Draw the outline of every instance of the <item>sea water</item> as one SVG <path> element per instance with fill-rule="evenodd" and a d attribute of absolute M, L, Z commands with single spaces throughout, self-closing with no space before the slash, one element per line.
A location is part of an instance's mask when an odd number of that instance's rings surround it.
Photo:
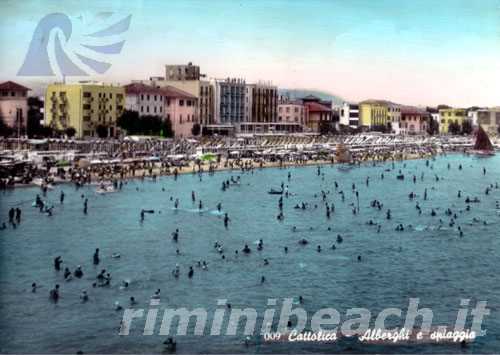
<path fill-rule="evenodd" d="M 406 308 L 410 298 L 419 298 L 421 307 L 432 308 L 434 325 L 454 325 L 461 298 L 471 299 L 471 307 L 478 301 L 486 301 L 491 314 L 485 318 L 482 326 L 487 332 L 465 351 L 485 353 L 500 349 L 500 285 L 497 271 L 500 260 L 499 219 L 494 202 L 500 199 L 500 189 L 492 189 L 487 197 L 484 192 L 487 186 L 500 180 L 500 157 L 480 159 L 472 156 L 451 155 L 437 158 L 427 166 L 424 160 L 390 163 L 363 166 L 340 172 L 336 166 L 323 166 L 319 177 L 316 167 L 256 170 L 252 172 L 220 172 L 210 176 L 189 175 L 160 178 L 156 181 L 129 180 L 120 192 L 101 195 L 95 193 L 95 185 L 78 189 L 68 184 L 58 185 L 42 198 L 55 206 L 51 218 L 31 205 L 39 188 L 21 188 L 0 193 L 0 221 L 7 221 L 10 207 L 22 208 L 22 222 L 18 227 L 0 231 L 0 352 L 47 353 L 155 353 L 162 352 L 165 336 L 158 336 L 161 312 L 153 335 L 143 336 L 144 320 L 134 320 L 130 335 L 118 335 L 123 312 L 113 310 L 116 300 L 126 307 L 131 296 L 137 300 L 136 308 L 149 309 L 150 297 L 161 288 L 160 308 L 205 308 L 209 314 L 208 325 L 219 299 L 225 299 L 235 308 L 255 308 L 261 321 L 269 299 L 304 298 L 303 308 L 311 315 L 320 308 L 333 307 L 344 317 L 347 308 L 364 307 L 374 315 L 388 307 Z M 399 352 L 461 352 L 459 345 L 379 346 L 356 345 L 350 350 L 337 343 L 266 343 L 254 336 L 246 347 L 241 331 L 235 336 L 210 336 L 208 326 L 203 336 L 194 336 L 191 323 L 186 336 L 176 336 L 178 353 L 219 352 Z M 59 254 L 71 271 L 81 264 L 84 278 L 65 282 L 61 273 L 54 270 L 53 259 Z M 270 188 L 278 189 L 283 181 L 292 196 L 284 199 L 284 221 L 277 220 L 279 196 L 266 194 Z M 101 268 L 112 274 L 111 286 L 92 288 Z M 328 192 L 326 201 L 335 203 L 335 212 L 327 220 L 321 190 Z M 241 184 L 222 191 L 222 181 L 241 174 Z M 48 293 L 55 284 L 61 284 L 59 303 L 49 302 Z M 480 197 L 481 203 L 471 204 L 471 211 L 465 211 L 465 196 Z M 228 230 L 224 227 L 223 214 L 215 211 L 219 201 L 230 219 Z M 443 213 L 448 208 L 458 215 L 456 226 L 448 227 L 450 218 Z M 100 248 L 101 262 L 97 267 L 91 263 L 95 248 Z M 359 214 L 351 213 L 358 203 L 352 188 L 353 182 L 359 194 Z M 226 259 L 212 246 L 216 240 L 222 243 Z M 384 204 L 381 212 L 369 205 L 374 198 Z M 78 296 L 85 288 L 90 300 L 82 304 Z M 198 260 L 208 261 L 207 272 L 195 266 Z M 253 253 L 235 255 L 246 243 Z M 144 221 L 140 221 L 140 209 L 155 210 L 153 214 L 146 213 Z M 182 273 L 177 280 L 171 272 L 178 263 Z M 171 234 L 178 227 L 179 243 L 171 241 Z M 381 224 L 381 232 L 366 223 L 370 220 Z M 83 196 L 88 199 L 88 214 L 83 214 Z M 256 243 L 262 237 L 264 244 L 263 251 L 257 251 Z M 293 208 L 302 202 L 310 204 L 307 210 Z M 196 270 L 191 280 L 186 276 L 190 265 Z M 33 281 L 42 286 L 35 293 L 30 292 Z M 61 189 L 66 193 L 64 204 L 58 204 Z M 404 224 L 405 232 L 394 231 L 398 223 Z M 297 243 L 305 237 L 310 243 L 304 247 Z M 392 220 L 386 220 L 386 209 L 392 210 Z M 130 281 L 128 288 L 120 287 L 122 279 Z M 203 201 L 203 211 L 197 211 L 199 198 Z M 410 191 L 418 195 L 413 202 L 408 197 Z M 337 233 L 343 237 L 343 244 L 336 243 Z M 180 201 L 179 209 L 172 208 L 177 197 Z M 400 169 L 405 176 L 405 180 L 397 180 Z M 416 200 L 421 205 L 422 215 L 415 208 Z M 195 191 L 197 200 L 191 202 L 191 191 Z M 432 207 L 438 212 L 436 218 L 430 215 Z M 474 223 L 475 216 L 488 224 Z M 438 229 L 440 217 L 446 228 Z M 119 253 L 121 258 L 111 258 L 112 253 Z M 334 181 L 338 181 L 339 189 L 335 192 Z M 459 237 L 458 224 L 465 236 Z M 422 199 L 427 187 L 428 200 Z M 345 203 L 338 193 L 345 192 Z M 462 198 L 457 197 L 458 190 L 462 190 Z"/>

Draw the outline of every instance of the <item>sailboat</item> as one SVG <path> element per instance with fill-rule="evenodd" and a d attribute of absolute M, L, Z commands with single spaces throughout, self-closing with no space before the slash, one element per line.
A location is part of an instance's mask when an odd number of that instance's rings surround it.
<path fill-rule="evenodd" d="M 476 134 L 476 141 L 472 150 L 471 153 L 481 156 L 490 156 L 495 155 L 494 147 L 491 142 L 488 136 L 488 135 L 480 125 Z"/>

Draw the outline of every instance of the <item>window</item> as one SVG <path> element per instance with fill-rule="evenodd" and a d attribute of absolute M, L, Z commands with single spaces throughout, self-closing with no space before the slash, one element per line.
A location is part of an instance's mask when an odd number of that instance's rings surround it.
<path fill-rule="evenodd" d="M 150 99 L 150 95 L 148 93 L 147 98 L 148 102 Z"/>
<path fill-rule="evenodd" d="M 155 105 L 154 109 L 154 113 L 157 113 L 157 107 Z"/>
<path fill-rule="evenodd" d="M 162 113 L 162 106 L 160 106 L 159 109 L 160 113 Z"/>
<path fill-rule="evenodd" d="M 149 106 L 146 106 L 146 112 L 149 113 Z"/>
<path fill-rule="evenodd" d="M 179 100 L 179 104 L 180 106 L 184 106 L 184 100 Z"/>
<path fill-rule="evenodd" d="M 144 100 L 144 96 L 145 95 L 141 94 L 141 100 Z"/>
<path fill-rule="evenodd" d="M 109 97 L 112 98 L 113 94 L 112 96 L 112 93 L 109 93 Z"/>
<path fill-rule="evenodd" d="M 170 99 L 168 98 L 166 98 L 166 105 L 169 106 L 170 106 Z"/>
<path fill-rule="evenodd" d="M 144 112 L 144 108 L 145 107 L 141 106 L 140 111 L 143 112 Z"/>
<path fill-rule="evenodd" d="M 5 96 L 3 97 L 8 96 L 8 92 L 6 91 L 2 91 L 2 96 Z"/>
<path fill-rule="evenodd" d="M 83 92 L 83 97 L 91 97 L 91 93 L 89 92 Z"/>
<path fill-rule="evenodd" d="M 182 120 L 183 122 L 182 114 L 180 114 L 179 117 L 179 123 L 182 124 L 183 123 Z"/>
<path fill-rule="evenodd" d="M 192 103 L 191 100 L 187 100 L 186 103 L 188 107 L 190 107 Z"/>

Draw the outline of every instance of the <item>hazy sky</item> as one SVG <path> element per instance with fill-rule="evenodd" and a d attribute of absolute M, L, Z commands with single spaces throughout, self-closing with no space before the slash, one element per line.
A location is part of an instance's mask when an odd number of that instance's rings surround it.
<path fill-rule="evenodd" d="M 385 98 L 399 103 L 429 105 L 443 103 L 459 106 L 482 105 L 500 105 L 500 0 L 396 0 L 392 1 L 366 0 L 253 0 L 243 1 L 227 0 L 175 1 L 146 0 L 86 1 L 1 0 L 0 5 L 0 80 L 12 80 L 33 85 L 34 78 L 16 76 L 25 56 L 38 21 L 48 14 L 58 12 L 68 15 L 72 20 L 73 34 L 65 46 L 68 54 L 82 42 L 89 43 L 89 39 L 82 35 L 96 31 L 130 14 L 132 18 L 130 29 L 119 38 L 127 40 L 121 53 L 106 57 L 113 66 L 103 75 L 71 78 L 67 80 L 91 79 L 124 83 L 131 79 L 140 79 L 155 75 L 164 75 L 163 64 L 182 64 L 190 61 L 201 66 L 201 70 L 209 77 L 243 77 L 248 81 L 269 80 L 280 87 L 320 89 L 348 99 Z M 37 82 L 48 83 L 58 78 L 35 78 Z M 110 38 L 93 43 L 106 44 L 117 40 Z"/>

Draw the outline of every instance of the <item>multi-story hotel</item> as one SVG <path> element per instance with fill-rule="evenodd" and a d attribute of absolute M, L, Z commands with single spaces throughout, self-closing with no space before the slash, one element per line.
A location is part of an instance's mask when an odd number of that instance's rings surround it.
<path fill-rule="evenodd" d="M 300 101 L 286 101 L 288 102 L 283 102 L 278 105 L 278 122 L 294 123 L 303 126 L 308 122 L 308 110 L 306 106 Z"/>
<path fill-rule="evenodd" d="M 27 93 L 30 89 L 21 85 L 11 81 L 8 81 L 0 84 L 0 120 L 7 126 L 15 129 L 24 130 L 27 126 L 27 114 L 28 110 Z"/>
<path fill-rule="evenodd" d="M 382 100 L 367 100 L 360 102 L 359 106 L 360 118 L 360 127 L 369 130 L 373 128 L 378 128 L 387 127 L 388 119 L 389 115 L 387 102 Z"/>
<path fill-rule="evenodd" d="M 214 106 L 214 95 L 213 88 L 210 82 L 206 80 L 201 80 L 206 76 L 200 73 L 200 67 L 195 65 L 194 66 L 191 62 L 186 65 L 165 65 L 165 78 L 151 78 L 154 86 L 171 86 L 193 95 L 197 99 L 196 104 L 196 121 L 203 126 L 215 125 Z"/>
<path fill-rule="evenodd" d="M 401 110 L 401 106 L 395 103 L 386 100 L 388 118 L 387 116 L 387 126 L 388 128 L 390 124 L 391 132 L 392 132 L 396 133 L 394 134 L 400 134 L 401 124 L 400 122 L 402 117 Z"/>
<path fill-rule="evenodd" d="M 339 109 L 339 121 L 340 125 L 348 127 L 355 129 L 359 127 L 359 104 L 344 102 Z"/>
<path fill-rule="evenodd" d="M 107 136 L 111 137 L 116 135 L 116 125 L 117 119 L 121 114 L 125 107 L 125 91 L 123 87 L 94 83 L 63 84 L 63 83 L 50 84 L 46 90 L 45 103 L 45 122 L 55 129 L 63 130 L 73 127 L 76 131 L 76 137 L 96 137 L 98 127 L 107 132 Z"/>
<path fill-rule="evenodd" d="M 332 103 L 323 101 L 319 98 L 312 95 L 306 97 L 301 99 L 308 112 L 308 117 L 305 123 L 305 127 L 307 131 L 316 133 L 320 132 L 321 126 L 323 124 L 332 125 Z"/>
<path fill-rule="evenodd" d="M 463 122 L 467 116 L 466 115 L 466 110 L 461 108 L 443 108 L 439 109 L 439 123 L 439 129 L 440 133 L 447 134 L 449 131 L 449 124 L 455 123 L 462 126 Z"/>
<path fill-rule="evenodd" d="M 188 137 L 192 136 L 192 129 L 196 121 L 196 97 L 186 92 L 170 86 L 157 87 L 136 82 L 125 86 L 126 98 L 126 109 L 139 112 L 139 116 L 154 115 L 170 120 L 174 133 L 176 137 Z"/>
<path fill-rule="evenodd" d="M 154 115 L 165 117 L 164 104 L 164 95 L 161 89 L 150 85 L 135 82 L 124 86 L 126 96 L 125 105 L 126 109 L 138 112 L 139 116 Z"/>
<path fill-rule="evenodd" d="M 427 131 L 429 125 L 429 121 L 431 117 L 427 111 L 415 107 L 407 106 L 402 106 L 400 109 L 400 134 L 425 134 Z"/>
<path fill-rule="evenodd" d="M 215 79 L 211 82 L 214 88 L 214 107 L 215 123 L 222 127 L 224 126 L 233 127 L 239 131 L 241 123 L 245 122 L 246 92 L 246 84 L 243 79 L 229 78 L 224 80 Z"/>
<path fill-rule="evenodd" d="M 279 127 L 275 125 L 278 121 L 277 109 L 278 105 L 278 88 L 269 83 L 260 82 L 256 84 L 247 84 L 245 92 L 245 120 L 239 127 L 240 130 L 246 132 L 264 132 L 273 131 Z M 283 128 L 281 125 L 279 128 Z"/>
<path fill-rule="evenodd" d="M 488 134 L 496 135 L 500 133 L 499 128 L 500 130 L 500 107 L 496 107 L 492 108 L 481 108 L 476 111 L 477 117 L 477 125 L 482 127 Z"/>

